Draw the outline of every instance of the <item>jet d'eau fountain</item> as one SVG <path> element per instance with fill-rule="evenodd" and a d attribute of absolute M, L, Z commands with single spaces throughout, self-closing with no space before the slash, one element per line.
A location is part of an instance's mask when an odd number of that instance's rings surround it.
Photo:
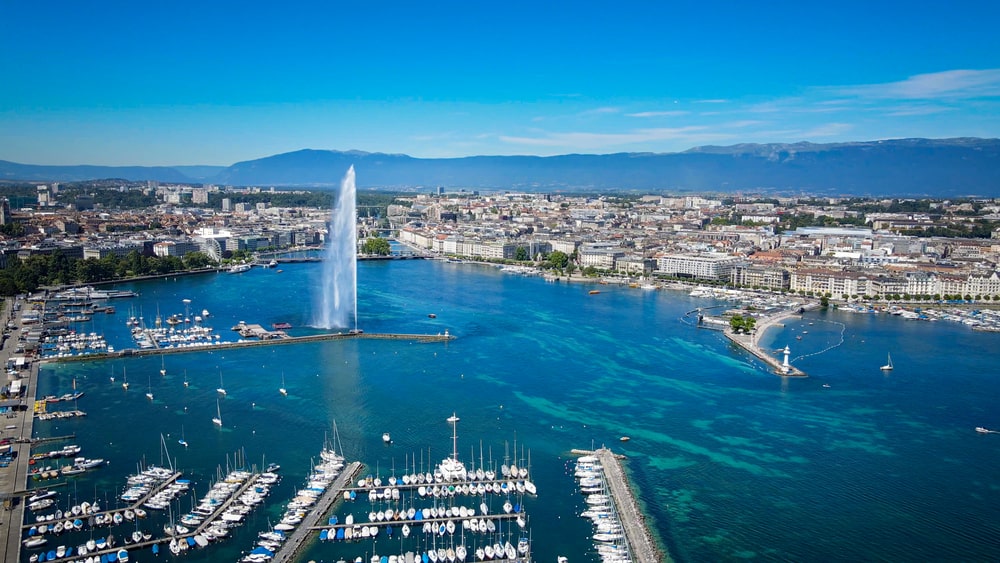
<path fill-rule="evenodd" d="M 357 328 L 357 287 L 356 196 L 355 173 L 352 165 L 342 180 L 336 203 L 332 211 L 323 262 L 322 274 L 313 324 L 318 328 L 329 329 L 350 327 L 353 320 L 353 328 Z"/>

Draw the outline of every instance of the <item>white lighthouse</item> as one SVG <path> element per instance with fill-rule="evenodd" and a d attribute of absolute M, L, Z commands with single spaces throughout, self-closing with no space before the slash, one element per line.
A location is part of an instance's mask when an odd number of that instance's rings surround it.
<path fill-rule="evenodd" d="M 790 349 L 787 344 L 783 351 L 784 357 L 782 367 L 782 371 L 786 374 L 790 372 L 791 368 L 789 363 Z"/>

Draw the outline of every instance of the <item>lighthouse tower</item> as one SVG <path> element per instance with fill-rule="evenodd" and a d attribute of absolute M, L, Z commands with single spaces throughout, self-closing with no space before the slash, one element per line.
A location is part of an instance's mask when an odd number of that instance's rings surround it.
<path fill-rule="evenodd" d="M 783 351 L 784 357 L 782 368 L 783 373 L 790 373 L 791 367 L 789 363 L 790 349 L 787 344 Z"/>

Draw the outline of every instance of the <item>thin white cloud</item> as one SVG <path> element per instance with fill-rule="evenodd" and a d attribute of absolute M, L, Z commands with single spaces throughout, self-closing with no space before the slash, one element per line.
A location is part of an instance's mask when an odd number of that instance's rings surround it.
<path fill-rule="evenodd" d="M 621 109 L 616 107 L 600 107 L 596 108 L 585 110 L 577 114 L 579 116 L 604 115 L 605 114 L 617 114 L 621 112 Z"/>
<path fill-rule="evenodd" d="M 898 117 L 929 115 L 953 111 L 954 108 L 944 106 L 919 104 L 917 105 L 908 105 L 891 108 L 885 108 L 885 115 Z"/>
<path fill-rule="evenodd" d="M 649 111 L 624 114 L 628 117 L 642 118 L 659 117 L 673 117 L 687 115 L 691 112 L 680 110 L 676 110 L 672 111 Z"/>
<path fill-rule="evenodd" d="M 855 128 L 853 124 L 845 123 L 829 123 L 819 125 L 809 130 L 799 132 L 794 136 L 805 139 L 821 138 L 826 137 L 835 137 L 846 134 Z"/>
<path fill-rule="evenodd" d="M 704 142 L 734 139 L 734 134 L 708 131 L 705 127 L 696 126 L 675 128 L 660 128 L 642 129 L 621 133 L 598 133 L 588 132 L 542 133 L 536 137 L 500 135 L 499 140 L 506 143 L 533 146 L 558 147 L 565 149 L 598 149 L 619 146 L 664 141 Z"/>
<path fill-rule="evenodd" d="M 970 70 L 963 69 L 915 75 L 901 81 L 878 84 L 861 85 L 833 89 L 841 94 L 866 98 L 889 99 L 962 99 L 1000 96 L 1000 69 Z"/>
<path fill-rule="evenodd" d="M 700 100 L 696 100 L 692 103 L 713 104 L 718 104 L 729 103 L 730 100 L 724 99 L 704 99 Z"/>

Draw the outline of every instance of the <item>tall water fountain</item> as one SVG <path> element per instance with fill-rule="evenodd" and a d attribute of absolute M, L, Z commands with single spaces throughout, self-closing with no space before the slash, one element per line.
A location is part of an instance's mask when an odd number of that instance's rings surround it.
<path fill-rule="evenodd" d="M 356 229 L 356 193 L 354 168 L 351 166 L 342 181 L 336 204 L 332 211 L 323 262 L 322 277 L 315 310 L 314 326 L 325 329 L 357 327 L 357 275 L 356 258 L 357 254 Z"/>

